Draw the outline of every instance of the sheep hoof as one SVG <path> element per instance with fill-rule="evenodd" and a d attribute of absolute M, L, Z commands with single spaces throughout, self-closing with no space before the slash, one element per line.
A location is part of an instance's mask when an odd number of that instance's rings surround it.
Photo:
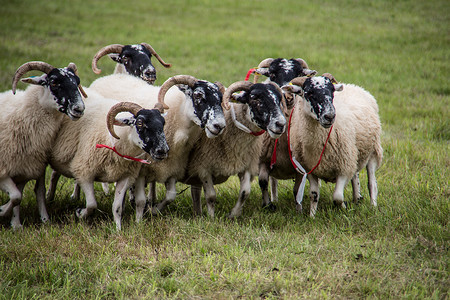
<path fill-rule="evenodd" d="M 346 206 L 346 201 L 338 202 L 340 201 L 333 201 L 333 202 L 336 207 L 340 207 L 344 209 L 346 209 L 347 205 Z"/>
<path fill-rule="evenodd" d="M 296 209 L 297 213 L 301 214 L 303 210 L 302 208 L 302 204 L 296 204 Z"/>
<path fill-rule="evenodd" d="M 262 208 L 265 210 L 269 211 L 270 212 L 274 212 L 278 209 L 277 208 L 275 204 L 273 204 L 273 202 L 268 203 L 270 204 L 263 204 Z"/>
<path fill-rule="evenodd" d="M 82 211 L 83 213 L 83 209 L 82 208 L 78 208 L 77 210 L 76 208 L 76 216 L 81 219 L 82 217 L 83 219 Z"/>

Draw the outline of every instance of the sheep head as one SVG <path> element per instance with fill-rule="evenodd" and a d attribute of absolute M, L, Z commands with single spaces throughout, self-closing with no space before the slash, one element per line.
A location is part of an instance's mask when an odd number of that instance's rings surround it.
<path fill-rule="evenodd" d="M 270 83 L 258 83 L 254 84 L 248 81 L 241 81 L 231 84 L 225 92 L 224 97 L 224 104 L 227 108 L 230 106 L 229 101 L 235 101 L 244 104 L 248 106 L 248 119 L 256 126 L 267 131 L 272 138 L 277 138 L 284 132 L 285 128 L 286 120 L 281 110 L 282 96 L 282 91 L 276 84 Z M 237 92 L 242 92 L 238 94 Z"/>
<path fill-rule="evenodd" d="M 170 78 L 161 86 L 158 97 L 158 106 L 167 109 L 168 107 L 164 102 L 164 98 L 168 90 L 175 85 L 185 94 L 186 104 L 186 110 L 185 112 L 193 122 L 205 130 L 206 134 L 209 138 L 213 138 L 222 133 L 226 124 L 222 106 L 222 94 L 220 86 L 210 82 L 198 79 L 189 75 L 177 75 Z"/>
<path fill-rule="evenodd" d="M 333 104 L 334 94 L 335 91 L 341 91 L 343 87 L 342 84 L 338 84 L 335 78 L 330 73 L 326 73 L 321 76 L 309 77 L 298 77 L 292 80 L 290 85 L 283 86 L 282 89 L 287 92 L 296 94 L 303 97 L 306 101 L 304 101 L 304 111 L 313 118 L 317 120 L 325 128 L 329 128 L 334 122 L 336 116 L 336 112 Z"/>
<path fill-rule="evenodd" d="M 15 94 L 17 86 L 19 80 L 26 83 L 44 86 L 42 87 L 48 88 L 53 97 L 47 100 L 50 102 L 48 106 L 53 108 L 67 115 L 73 120 L 77 120 L 83 115 L 85 107 L 80 92 L 86 97 L 87 97 L 81 86 L 79 77 L 77 75 L 77 68 L 75 64 L 71 63 L 65 68 L 55 68 L 51 65 L 45 62 L 39 61 L 32 61 L 24 64 L 17 69 L 12 81 L 12 92 Z M 40 76 L 26 78 L 20 79 L 24 75 L 31 70 L 37 70 L 43 72 L 44 74 Z"/>
<path fill-rule="evenodd" d="M 165 123 L 160 111 L 156 109 L 144 109 L 136 103 L 128 102 L 120 102 L 113 106 L 109 111 L 106 118 L 108 130 L 113 137 L 120 139 L 114 130 L 114 125 L 121 126 L 128 126 L 134 128 L 129 135 L 129 139 L 137 146 L 146 152 L 150 154 L 153 159 L 157 160 L 161 160 L 167 157 L 169 149 L 165 136 L 163 128 Z M 128 112 L 132 114 L 117 118 L 117 115 L 122 112 Z"/>
<path fill-rule="evenodd" d="M 130 45 L 113 44 L 102 48 L 96 53 L 92 61 L 92 69 L 96 74 L 100 74 L 101 70 L 97 66 L 98 60 L 102 57 L 108 54 L 113 60 L 120 64 L 123 64 L 127 73 L 140 78 L 150 84 L 153 84 L 156 79 L 156 70 L 151 62 L 152 55 L 155 56 L 162 65 L 167 68 L 171 67 L 171 64 L 165 63 L 163 60 L 149 44 L 145 43 Z"/>
<path fill-rule="evenodd" d="M 254 82 L 256 83 L 259 77 L 255 74 L 260 74 L 269 77 L 270 81 L 276 82 L 280 86 L 286 85 L 294 78 L 300 76 L 312 76 L 318 73 L 314 70 L 311 70 L 303 59 L 299 58 L 295 59 L 289 59 L 279 58 L 275 59 L 271 58 L 267 58 L 260 62 L 260 63 L 256 69 L 255 72 Z"/>

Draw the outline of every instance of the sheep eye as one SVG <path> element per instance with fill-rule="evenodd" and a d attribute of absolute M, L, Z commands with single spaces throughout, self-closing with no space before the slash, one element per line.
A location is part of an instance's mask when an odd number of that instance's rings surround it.
<path fill-rule="evenodd" d="M 140 130 L 143 126 L 143 121 L 140 119 L 139 118 L 136 122 L 136 128 L 137 126 Z"/>
<path fill-rule="evenodd" d="M 129 57 L 125 57 L 124 56 L 123 61 L 124 64 L 128 64 L 130 62 L 130 58 Z"/>

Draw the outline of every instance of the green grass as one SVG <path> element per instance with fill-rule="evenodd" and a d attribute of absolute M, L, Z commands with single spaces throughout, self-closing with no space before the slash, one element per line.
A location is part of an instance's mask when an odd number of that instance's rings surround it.
<path fill-rule="evenodd" d="M 237 198 L 239 185 L 236 177 L 218 187 L 217 217 L 213 220 L 207 217 L 193 218 L 189 192 L 183 184 L 176 185 L 180 195 L 162 216 L 147 216 L 142 224 L 135 224 L 133 208 L 127 202 L 122 231 L 116 233 L 111 211 L 112 195 L 105 196 L 97 185 L 99 210 L 86 222 L 78 221 L 73 213 L 84 201 L 69 201 L 73 181 L 61 181 L 55 200 L 47 205 L 52 223 L 41 225 L 31 183 L 26 187 L 22 208 L 23 231 L 15 232 L 9 228 L 9 218 L 0 219 L 0 299 L 42 298 L 47 299 L 175 298 L 352 299 L 361 298 L 390 299 L 449 299 L 449 215 L 450 209 L 449 166 L 450 117 L 449 113 L 450 5 L 449 1 L 262 1 L 202 0 L 180 1 L 103 1 L 14 1 L 2 0 L 0 15 L 0 91 L 9 90 L 15 69 L 28 60 L 42 60 L 59 67 L 76 62 L 83 85 L 87 86 L 98 77 L 90 70 L 90 62 L 96 51 L 107 44 L 148 42 L 174 68 L 164 69 L 156 62 L 159 84 L 174 74 L 187 74 L 228 85 L 244 78 L 248 69 L 267 57 L 303 57 L 318 73 L 330 72 L 340 81 L 361 85 L 377 98 L 383 127 L 384 162 L 377 174 L 379 191 L 378 206 L 375 210 L 369 205 L 365 170 L 360 175 L 365 199 L 360 205 L 352 204 L 345 211 L 334 208 L 331 202 L 333 184 L 322 184 L 318 213 L 315 219 L 295 213 L 291 181 L 282 181 L 277 212 L 269 213 L 260 208 L 261 194 L 255 180 L 242 217 L 233 222 L 226 218 Z M 114 62 L 104 57 L 99 63 L 105 75 L 113 72 Z M 1 204 L 7 202 L 7 195 L 0 193 Z M 348 187 L 344 195 L 350 200 L 352 190 Z M 309 201 L 305 200 L 304 210 L 309 211 Z"/>

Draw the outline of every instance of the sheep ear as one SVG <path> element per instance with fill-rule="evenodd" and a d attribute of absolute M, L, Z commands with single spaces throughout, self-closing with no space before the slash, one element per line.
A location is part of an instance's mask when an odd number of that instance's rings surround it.
<path fill-rule="evenodd" d="M 303 69 L 303 71 L 302 71 L 305 76 L 310 77 L 314 76 L 318 73 L 317 72 L 316 70 L 307 69 Z"/>
<path fill-rule="evenodd" d="M 239 102 L 245 104 L 249 103 L 248 102 L 248 93 L 244 91 L 243 91 L 239 93 L 235 93 L 231 95 L 231 100 L 235 102 Z"/>
<path fill-rule="evenodd" d="M 304 93 L 302 88 L 300 86 L 294 85 L 285 85 L 280 88 L 284 91 L 284 92 L 296 94 L 300 96 L 303 96 Z"/>
<path fill-rule="evenodd" d="M 268 77 L 269 75 L 269 68 L 257 68 L 254 72 L 262 75 Z"/>
<path fill-rule="evenodd" d="M 117 53 L 112 53 L 107 55 L 114 61 L 118 63 L 122 63 L 122 61 L 119 54 Z"/>
<path fill-rule="evenodd" d="M 39 85 L 45 85 L 47 81 L 46 78 L 47 78 L 47 74 L 44 74 L 40 76 L 34 76 L 26 78 L 21 79 L 22 82 L 30 84 Z"/>
<path fill-rule="evenodd" d="M 136 119 L 131 113 L 128 113 L 126 116 L 116 117 L 114 121 L 114 125 L 119 126 L 134 126 Z"/>
<path fill-rule="evenodd" d="M 343 84 L 334 84 L 335 91 L 342 91 L 343 89 Z"/>

